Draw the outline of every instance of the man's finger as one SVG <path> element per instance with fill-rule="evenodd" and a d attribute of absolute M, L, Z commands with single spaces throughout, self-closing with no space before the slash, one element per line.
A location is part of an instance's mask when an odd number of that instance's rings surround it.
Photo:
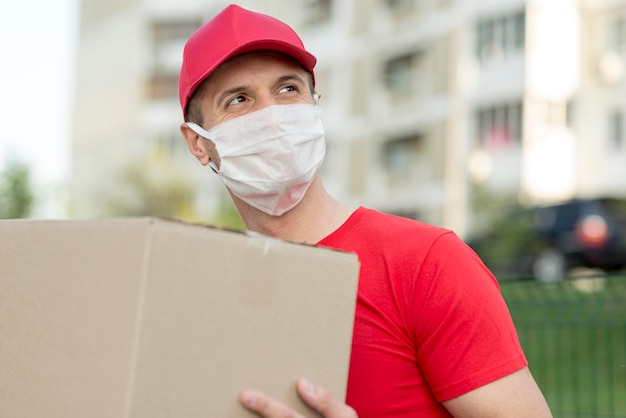
<path fill-rule="evenodd" d="M 297 383 L 298 392 L 301 397 L 308 405 L 319 413 L 323 418 L 357 418 L 357 414 L 352 408 L 333 397 L 328 390 L 313 384 L 305 379 L 299 379 Z"/>
<path fill-rule="evenodd" d="M 240 396 L 240 401 L 244 407 L 262 417 L 269 418 L 303 418 L 303 417 L 284 405 L 274 400 L 255 390 L 244 390 Z"/>

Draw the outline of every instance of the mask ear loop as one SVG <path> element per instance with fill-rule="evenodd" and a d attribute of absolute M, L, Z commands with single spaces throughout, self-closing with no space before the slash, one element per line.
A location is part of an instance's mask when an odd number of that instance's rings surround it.
<path fill-rule="evenodd" d="M 208 131 L 204 130 L 202 127 L 197 124 L 193 122 L 186 122 L 187 126 L 193 131 L 197 134 L 206 139 L 209 140 L 207 137 L 209 135 Z M 208 164 L 212 171 L 218 175 L 219 171 L 215 165 L 211 160 Z"/>
<path fill-rule="evenodd" d="M 313 98 L 316 106 L 320 105 L 319 104 L 319 94 L 315 93 L 314 95 L 313 93 Z"/>

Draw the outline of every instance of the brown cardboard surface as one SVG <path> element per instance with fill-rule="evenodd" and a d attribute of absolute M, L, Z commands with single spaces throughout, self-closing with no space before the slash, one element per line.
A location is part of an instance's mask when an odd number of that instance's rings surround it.
<path fill-rule="evenodd" d="M 143 418 L 176 417 L 250 417 L 237 402 L 238 393 L 245 387 L 256 387 L 290 404 L 308 416 L 314 416 L 303 407 L 295 394 L 294 379 L 303 376 L 329 388 L 334 395 L 343 400 L 349 359 L 358 272 L 358 263 L 355 255 L 232 232 L 152 218 L 115 220 L 55 221 L 18 220 L 0 221 L 0 417 L 54 418 L 113 417 Z"/>

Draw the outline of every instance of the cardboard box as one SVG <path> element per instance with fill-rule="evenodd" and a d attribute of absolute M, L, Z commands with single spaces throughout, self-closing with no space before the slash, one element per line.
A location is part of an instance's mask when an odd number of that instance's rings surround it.
<path fill-rule="evenodd" d="M 304 376 L 328 388 L 341 400 L 345 395 L 359 267 L 356 255 L 256 236 L 153 218 L 107 220 L 0 220 L 0 418 L 70 418 L 251 417 L 237 402 L 238 392 L 247 387 L 256 387 L 314 417 L 295 395 L 295 379 Z"/>

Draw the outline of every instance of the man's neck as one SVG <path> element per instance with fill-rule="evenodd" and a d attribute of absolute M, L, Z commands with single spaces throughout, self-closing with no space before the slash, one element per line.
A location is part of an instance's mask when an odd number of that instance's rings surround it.
<path fill-rule="evenodd" d="M 310 187 L 302 201 L 294 208 L 281 216 L 277 217 L 268 215 L 240 202 L 236 202 L 242 217 L 248 229 L 266 235 L 290 241 L 311 244 L 315 244 L 340 227 L 348 218 L 354 210 L 343 205 L 328 195 L 320 179 L 316 178 Z"/>

